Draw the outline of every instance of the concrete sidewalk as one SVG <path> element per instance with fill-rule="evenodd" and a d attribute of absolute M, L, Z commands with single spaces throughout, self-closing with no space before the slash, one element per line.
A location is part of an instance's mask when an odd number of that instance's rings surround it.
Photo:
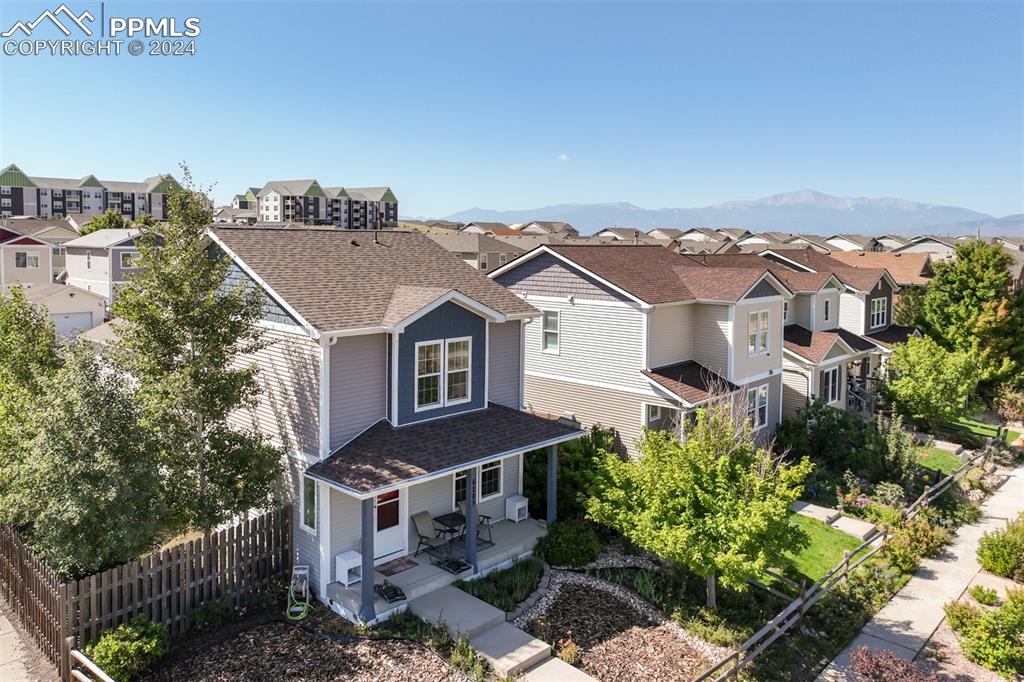
<path fill-rule="evenodd" d="M 26 652 L 19 636 L 5 615 L 0 612 L 0 679 L 4 682 L 30 682 L 35 679 L 29 675 L 24 661 Z"/>
<path fill-rule="evenodd" d="M 1008 519 L 1016 518 L 1024 509 L 1024 466 L 1010 472 L 1009 477 L 999 490 L 982 505 L 982 517 L 977 524 L 961 527 L 940 556 L 934 559 L 925 559 L 907 584 L 862 630 L 856 639 L 830 663 L 817 679 L 821 681 L 834 682 L 849 679 L 848 669 L 852 652 L 863 645 L 875 650 L 888 650 L 906 660 L 914 659 L 932 636 L 945 617 L 943 606 L 962 595 L 980 571 L 976 558 L 977 543 L 986 532 L 1004 527 Z"/>

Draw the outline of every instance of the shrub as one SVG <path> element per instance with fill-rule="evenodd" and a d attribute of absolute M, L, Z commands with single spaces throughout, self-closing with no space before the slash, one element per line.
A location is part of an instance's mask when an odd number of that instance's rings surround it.
<path fill-rule="evenodd" d="M 86 655 L 109 675 L 118 680 L 130 680 L 144 671 L 156 661 L 167 653 L 167 630 L 165 626 L 148 620 L 140 614 L 128 622 L 106 632 L 95 642 L 88 645 L 85 650 Z"/>
<path fill-rule="evenodd" d="M 905 495 L 903 486 L 897 483 L 887 481 L 883 481 L 875 486 L 874 492 L 872 496 L 875 501 L 883 505 L 900 508 L 905 500 Z"/>
<path fill-rule="evenodd" d="M 869 505 L 863 509 L 862 516 L 871 522 L 878 525 L 887 525 L 891 527 L 896 527 L 902 522 L 901 509 L 884 504 L 869 504 Z"/>
<path fill-rule="evenodd" d="M 532 594 L 537 588 L 543 571 L 543 562 L 536 557 L 514 563 L 510 568 L 492 572 L 480 579 L 469 581 L 459 580 L 455 582 L 454 586 L 506 612 L 510 611 Z"/>
<path fill-rule="evenodd" d="M 546 536 L 540 539 L 534 550 L 536 555 L 552 565 L 559 566 L 580 567 L 595 560 L 601 551 L 601 544 L 596 533 L 590 525 L 579 521 L 560 521 L 551 525 Z"/>
<path fill-rule="evenodd" d="M 558 641 L 558 656 L 561 660 L 570 665 L 575 666 L 579 664 L 581 657 L 579 648 L 572 638 L 572 632 L 571 629 L 566 632 L 566 637 Z"/>
<path fill-rule="evenodd" d="M 966 635 L 972 631 L 975 624 L 981 615 L 981 610 L 977 607 L 971 604 L 963 602 L 949 602 L 944 607 L 950 628 L 955 632 L 961 635 Z"/>
<path fill-rule="evenodd" d="M 449 660 L 453 668 L 464 673 L 472 679 L 481 682 L 487 678 L 489 671 L 487 661 L 477 654 L 466 638 L 459 638 L 452 649 Z"/>
<path fill-rule="evenodd" d="M 892 531 L 883 549 L 885 555 L 896 569 L 904 573 L 912 572 L 921 558 L 936 555 L 941 548 L 949 540 L 949 534 L 945 529 L 933 526 L 923 517 L 917 517 L 906 522 Z"/>
<path fill-rule="evenodd" d="M 863 645 L 851 654 L 852 661 L 851 670 L 870 682 L 939 682 L 937 675 L 924 673 L 912 662 L 903 660 L 888 650 L 873 651 Z"/>
<path fill-rule="evenodd" d="M 900 587 L 901 579 L 899 573 L 888 567 L 866 565 L 850 574 L 849 579 L 828 592 L 809 613 L 808 617 L 813 628 L 827 633 L 830 640 L 835 646 L 844 645 L 854 637 L 877 610 L 881 608 Z"/>
<path fill-rule="evenodd" d="M 977 551 L 977 557 L 979 562 L 984 569 L 996 575 L 1004 577 L 1013 577 L 1024 562 L 1024 523 L 1019 519 L 1003 530 L 999 530 L 987 533 L 981 538 Z"/>
<path fill-rule="evenodd" d="M 994 402 L 994 407 L 1000 418 L 1004 421 L 1012 421 L 1019 422 L 1024 421 L 1024 388 L 1015 387 L 1010 384 L 1004 384 L 997 390 Z"/>
<path fill-rule="evenodd" d="M 982 613 L 974 623 L 965 637 L 961 648 L 968 659 L 1009 678 L 1024 669 L 1024 644 L 1021 639 L 1024 634 L 1024 590 L 1015 590 L 1008 593 L 1006 602 L 1002 607 Z"/>
<path fill-rule="evenodd" d="M 922 509 L 924 516 L 932 523 L 952 531 L 963 525 L 976 523 L 982 515 L 978 504 L 971 501 L 958 486 L 953 486 L 946 493 L 942 495 L 931 505 Z"/>
<path fill-rule="evenodd" d="M 591 491 L 601 460 L 606 453 L 614 452 L 615 446 L 613 433 L 595 424 L 588 434 L 579 439 L 561 444 L 558 449 L 557 517 L 564 520 L 578 520 L 583 518 L 585 510 L 584 504 Z M 530 513 L 535 518 L 545 518 L 546 509 L 547 453 L 543 450 L 527 453 L 524 459 L 523 484 L 523 494 L 529 499 Z"/>
<path fill-rule="evenodd" d="M 999 602 L 999 598 L 997 590 L 992 588 L 987 588 L 982 585 L 975 585 L 970 592 L 971 596 L 980 604 L 988 606 L 996 606 Z"/>

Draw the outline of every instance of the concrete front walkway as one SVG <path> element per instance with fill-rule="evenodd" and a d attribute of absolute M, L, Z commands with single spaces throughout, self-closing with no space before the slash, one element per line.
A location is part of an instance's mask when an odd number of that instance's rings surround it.
<path fill-rule="evenodd" d="M 907 585 L 862 629 L 860 635 L 817 677 L 819 681 L 836 682 L 849 679 L 847 672 L 852 652 L 863 645 L 875 650 L 888 650 L 906 660 L 914 659 L 932 636 L 945 617 L 943 607 L 948 601 L 959 599 L 981 570 L 976 559 L 977 543 L 985 532 L 1004 527 L 1008 519 L 1016 518 L 1024 509 L 1024 466 L 1010 472 L 1007 481 L 982 506 L 982 517 L 977 524 L 961 527 L 940 556 L 934 559 L 924 559 Z"/>
<path fill-rule="evenodd" d="M 462 636 L 468 638 L 473 648 L 486 659 L 499 676 L 522 674 L 521 679 L 527 682 L 593 682 L 594 678 L 552 656 L 550 645 L 507 623 L 504 612 L 451 585 L 410 601 L 409 607 L 414 613 L 428 622 L 445 625 L 453 636 Z"/>
<path fill-rule="evenodd" d="M 0 680 L 7 682 L 28 682 L 35 679 L 29 676 L 25 663 L 26 652 L 19 636 L 5 615 L 0 612 Z"/>

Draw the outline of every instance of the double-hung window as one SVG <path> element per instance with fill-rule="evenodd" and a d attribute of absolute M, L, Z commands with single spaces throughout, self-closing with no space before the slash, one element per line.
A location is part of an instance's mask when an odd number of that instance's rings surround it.
<path fill-rule="evenodd" d="M 39 257 L 37 253 L 21 252 L 15 252 L 15 267 L 20 269 L 29 268 L 39 268 Z"/>
<path fill-rule="evenodd" d="M 129 252 L 120 252 L 120 267 L 123 269 L 131 269 L 136 268 L 137 254 Z"/>
<path fill-rule="evenodd" d="M 876 298 L 871 300 L 870 315 L 870 325 L 872 329 L 884 326 L 887 320 L 887 298 Z"/>
<path fill-rule="evenodd" d="M 560 334 L 560 315 L 558 311 L 543 311 L 542 318 L 542 352 L 558 354 L 559 350 Z"/>
<path fill-rule="evenodd" d="M 826 403 L 834 403 L 838 401 L 840 396 L 840 368 L 837 366 L 822 371 L 821 376 L 821 384 L 819 393 L 819 397 Z"/>
<path fill-rule="evenodd" d="M 499 460 L 483 464 L 480 468 L 480 494 L 479 499 L 482 501 L 502 494 L 502 462 Z"/>
<path fill-rule="evenodd" d="M 747 396 L 747 417 L 751 422 L 754 429 L 760 429 L 767 425 L 767 416 L 768 384 L 748 389 Z"/>
<path fill-rule="evenodd" d="M 471 398 L 471 338 L 462 338 L 416 343 L 416 410 L 425 409 L 468 402 Z"/>
<path fill-rule="evenodd" d="M 748 319 L 748 355 L 759 355 L 767 352 L 769 340 L 769 310 L 750 312 Z"/>

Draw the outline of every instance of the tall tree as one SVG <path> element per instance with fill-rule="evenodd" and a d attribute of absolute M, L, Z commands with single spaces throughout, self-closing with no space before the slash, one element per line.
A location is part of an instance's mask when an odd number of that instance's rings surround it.
<path fill-rule="evenodd" d="M 257 323 L 262 313 L 260 293 L 252 288 L 224 286 L 232 264 L 210 245 L 206 231 L 212 220 L 203 195 L 195 186 L 186 167 L 183 187 L 169 193 L 167 223 L 141 226 L 136 242 L 140 255 L 140 272 L 119 291 L 113 309 L 122 338 L 118 348 L 124 363 L 139 380 L 144 423 L 156 434 L 176 517 L 181 527 L 208 529 L 233 515 L 268 503 L 280 471 L 280 452 L 255 433 L 229 425 L 229 415 L 237 409 L 254 404 L 259 394 L 255 367 L 239 367 L 234 361 L 238 355 L 255 352 L 265 345 Z"/>
<path fill-rule="evenodd" d="M 611 454 L 605 458 L 596 493 L 588 502 L 589 517 L 621 533 L 636 544 L 668 560 L 684 565 L 707 580 L 707 606 L 714 610 L 716 603 L 716 581 L 739 590 L 746 589 L 746 580 L 780 561 L 784 552 L 807 544 L 805 533 L 790 523 L 790 507 L 802 492 L 803 482 L 813 467 L 806 458 L 790 465 L 755 443 L 749 421 L 734 421 L 733 413 L 743 412 L 724 400 L 698 411 L 696 423 L 683 443 L 668 432 L 647 431 L 640 445 L 641 457 L 629 462 Z"/>
<path fill-rule="evenodd" d="M 974 393 L 979 379 L 974 358 L 970 353 L 961 351 L 948 351 L 930 337 L 910 337 L 906 343 L 897 345 L 890 356 L 887 367 L 887 376 L 881 386 L 882 393 L 897 411 L 931 429 L 941 422 L 955 420 L 965 414 L 969 399 Z"/>
<path fill-rule="evenodd" d="M 923 320 L 928 331 L 948 349 L 970 353 L 976 358 L 980 375 L 979 389 L 990 393 L 999 383 L 1008 382 L 1020 383 L 1024 375 L 1024 294 L 1011 292 L 1011 277 L 1008 269 L 1010 258 L 1001 245 L 975 240 L 956 246 L 956 259 L 935 264 L 935 276 L 929 285 L 923 303 Z"/>
<path fill-rule="evenodd" d="M 109 364 L 86 343 L 77 343 L 65 350 L 66 360 L 60 370 L 42 380 L 47 399 L 38 401 L 30 419 L 32 439 L 23 444 L 25 455 L 17 468 L 10 471 L 9 485 L 0 496 L 0 507 L 6 522 L 31 523 L 30 539 L 34 549 L 63 577 L 80 577 L 136 557 L 150 549 L 168 523 L 160 465 L 149 434 L 140 426 L 140 410 L 128 375 Z"/>
<path fill-rule="evenodd" d="M 103 214 L 94 218 L 87 223 L 81 231 L 82 236 L 104 229 L 122 229 L 130 227 L 130 223 L 126 221 L 121 213 L 108 208 Z"/>

